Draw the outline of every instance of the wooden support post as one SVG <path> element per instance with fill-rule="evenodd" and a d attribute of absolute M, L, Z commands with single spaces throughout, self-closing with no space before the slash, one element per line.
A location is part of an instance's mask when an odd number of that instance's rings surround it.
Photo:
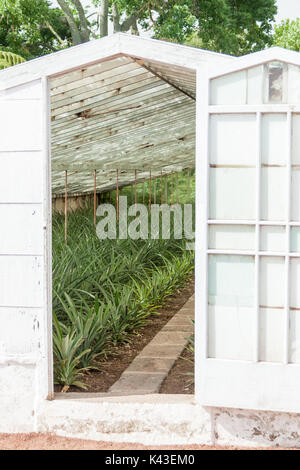
<path fill-rule="evenodd" d="M 156 204 L 156 192 L 157 178 L 155 178 L 154 181 L 154 192 L 153 194 L 154 204 Z"/>
<path fill-rule="evenodd" d="M 96 168 L 94 171 L 94 225 L 96 228 L 96 218 L 97 202 L 97 196 L 96 187 L 97 183 L 96 178 Z"/>
<path fill-rule="evenodd" d="M 171 205 L 173 205 L 173 173 L 171 173 Z"/>
<path fill-rule="evenodd" d="M 117 199 L 117 220 L 119 220 L 119 171 L 120 170 L 116 169 L 116 183 Z"/>
<path fill-rule="evenodd" d="M 191 201 L 191 188 L 190 173 L 190 169 L 186 170 L 188 171 L 187 176 L 187 189 L 188 203 L 192 202 Z"/>
<path fill-rule="evenodd" d="M 137 172 L 138 171 L 134 170 L 135 186 L 135 216 L 137 212 Z"/>
<path fill-rule="evenodd" d="M 68 211 L 68 173 L 66 169 L 65 172 L 65 242 L 67 242 L 67 225 L 68 219 L 67 221 Z"/>
<path fill-rule="evenodd" d="M 178 190 L 178 171 L 176 174 L 176 203 L 179 203 Z"/>
<path fill-rule="evenodd" d="M 151 176 L 151 171 L 150 169 L 149 178 L 149 211 L 151 211 L 151 185 L 152 181 Z"/>
<path fill-rule="evenodd" d="M 168 175 L 165 175 L 165 199 L 167 205 L 168 203 Z"/>

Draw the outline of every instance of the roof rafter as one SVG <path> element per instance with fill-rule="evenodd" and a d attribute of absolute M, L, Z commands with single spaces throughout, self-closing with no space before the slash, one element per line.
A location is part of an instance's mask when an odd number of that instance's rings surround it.
<path fill-rule="evenodd" d="M 145 64 L 145 60 L 143 59 L 134 59 L 136 63 L 137 63 L 143 67 L 148 71 L 158 78 L 164 81 L 171 86 L 187 96 L 193 100 L 196 101 L 196 97 L 191 94 L 187 92 L 183 89 L 182 88 L 177 86 L 176 84 L 169 80 L 161 74 L 157 72 L 156 72 L 150 67 Z"/>

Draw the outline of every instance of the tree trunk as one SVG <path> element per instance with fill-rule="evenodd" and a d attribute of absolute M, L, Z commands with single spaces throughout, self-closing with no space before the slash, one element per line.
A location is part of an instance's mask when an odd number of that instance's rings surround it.
<path fill-rule="evenodd" d="M 72 41 L 73 45 L 77 45 L 82 43 L 82 40 L 79 28 L 78 28 L 74 18 L 71 10 L 65 0 L 57 0 L 60 7 L 65 15 L 69 25 L 72 37 Z"/>
<path fill-rule="evenodd" d="M 122 31 L 121 30 L 120 19 L 118 9 L 116 4 L 115 1 L 112 5 L 112 11 L 113 21 L 113 25 L 114 33 Z"/>
<path fill-rule="evenodd" d="M 131 30 L 132 34 L 139 34 L 137 24 L 137 16 L 133 14 L 127 18 L 121 23 L 120 22 L 120 17 L 119 13 L 118 8 L 115 2 L 112 5 L 112 12 L 113 20 L 114 32 L 126 32 L 130 30 Z"/>
<path fill-rule="evenodd" d="M 99 14 L 99 21 L 100 37 L 103 37 L 108 35 L 108 0 L 102 0 L 100 5 Z"/>
<path fill-rule="evenodd" d="M 73 0 L 73 2 L 77 10 L 79 16 L 80 24 L 80 30 L 81 34 L 82 42 L 86 42 L 89 41 L 90 37 L 90 31 L 88 23 L 86 18 L 85 13 L 80 0 Z"/>
<path fill-rule="evenodd" d="M 135 35 L 139 35 L 139 32 L 137 22 L 137 18 L 134 18 L 132 24 L 131 28 L 130 29 L 131 34 Z"/>

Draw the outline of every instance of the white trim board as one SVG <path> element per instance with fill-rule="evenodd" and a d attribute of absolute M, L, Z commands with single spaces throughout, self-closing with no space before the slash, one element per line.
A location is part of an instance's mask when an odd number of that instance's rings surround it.
<path fill-rule="evenodd" d="M 231 61 L 235 58 L 221 54 L 186 46 L 121 33 L 117 33 L 113 35 L 76 46 L 26 62 L 10 68 L 5 69 L 0 72 L 0 90 L 4 90 L 19 85 L 39 79 L 43 76 L 50 77 L 103 60 L 106 58 L 122 54 L 125 54 L 144 59 L 171 64 L 195 70 L 201 63 L 209 61 L 221 63 Z"/>
<path fill-rule="evenodd" d="M 291 51 L 283 48 L 277 47 L 273 47 L 271 48 L 257 52 L 237 58 L 233 61 L 225 63 L 223 66 L 216 63 L 211 65 L 209 69 L 209 79 L 215 78 L 235 72 L 248 68 L 258 66 L 268 62 L 277 61 L 288 63 L 293 65 L 300 66 L 300 53 L 295 51 Z"/>

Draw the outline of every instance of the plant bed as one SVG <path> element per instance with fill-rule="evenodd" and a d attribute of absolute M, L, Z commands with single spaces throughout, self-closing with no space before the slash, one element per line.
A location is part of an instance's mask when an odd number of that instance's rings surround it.
<path fill-rule="evenodd" d="M 164 381 L 161 386 L 160 393 L 165 394 L 194 394 L 194 380 L 193 376 L 194 372 L 194 355 L 189 349 L 185 349 L 182 354 L 173 366 L 168 375 Z"/>
<path fill-rule="evenodd" d="M 84 374 L 80 379 L 83 384 L 87 386 L 87 390 L 75 386 L 71 386 L 68 391 L 71 392 L 79 392 L 96 393 L 107 392 L 112 385 L 116 382 L 124 371 L 145 346 L 149 343 L 165 324 L 170 320 L 194 293 L 194 279 L 188 279 L 182 288 L 177 289 L 173 295 L 167 297 L 162 307 L 159 308 L 157 312 L 153 313 L 145 325 L 141 327 L 130 335 L 130 342 L 113 347 L 106 359 L 99 366 L 99 370 L 91 370 Z M 54 390 L 59 393 L 63 387 L 56 385 Z M 186 366 L 190 366 L 186 360 Z M 173 392 L 162 392 L 165 393 L 173 393 Z M 175 391 L 174 393 L 182 393 Z"/>
<path fill-rule="evenodd" d="M 95 229 L 91 210 L 71 212 L 68 218 L 69 235 L 66 243 L 65 239 L 64 220 L 58 213 L 53 218 L 53 316 L 54 374 L 55 382 L 65 393 L 72 386 L 83 388 L 87 386 L 80 378 L 94 374 L 95 365 L 103 370 L 102 364 L 118 357 L 128 357 L 130 348 L 122 345 L 137 343 L 145 325 L 153 322 L 161 305 L 190 279 L 194 264 L 194 253 L 186 249 L 185 240 L 170 239 L 138 240 L 128 239 L 124 240 L 98 239 Z"/>

